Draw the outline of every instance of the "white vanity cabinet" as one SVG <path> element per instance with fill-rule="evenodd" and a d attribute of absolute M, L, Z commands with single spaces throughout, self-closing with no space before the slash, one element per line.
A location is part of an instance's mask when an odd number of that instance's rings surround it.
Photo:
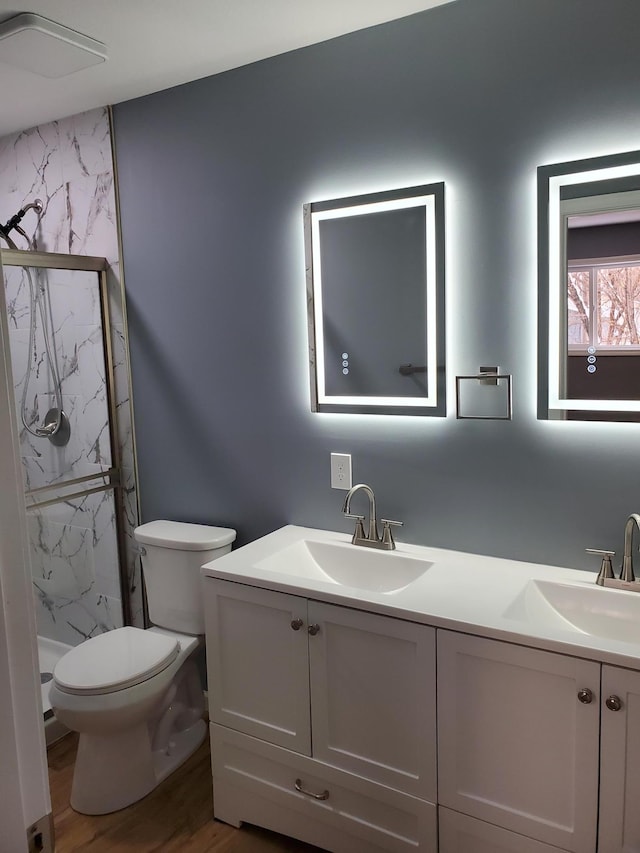
<path fill-rule="evenodd" d="M 518 850 L 518 834 L 573 853 L 595 853 L 598 812 L 598 777 L 600 702 L 600 665 L 595 662 L 448 631 L 438 631 L 438 689 L 439 805 L 514 833 L 514 847 L 496 845 L 487 849 Z M 441 844 L 440 853 L 463 853 L 469 847 Z M 604 847 L 601 853 L 612 853 L 620 847 Z"/>
<path fill-rule="evenodd" d="M 372 853 L 379 851 L 437 851 L 436 797 L 435 630 L 424 625 L 208 577 L 204 582 L 215 817 L 230 823 L 253 822 L 336 851 Z"/>
<path fill-rule="evenodd" d="M 397 551 L 384 554 L 353 547 L 347 535 L 290 525 L 203 567 L 215 816 L 230 824 L 254 823 L 341 853 L 640 853 L 640 635 L 632 630 L 640 608 L 640 593 L 596 588 L 591 573 L 399 544 Z M 584 615 L 586 628 L 578 629 L 563 613 Z"/>

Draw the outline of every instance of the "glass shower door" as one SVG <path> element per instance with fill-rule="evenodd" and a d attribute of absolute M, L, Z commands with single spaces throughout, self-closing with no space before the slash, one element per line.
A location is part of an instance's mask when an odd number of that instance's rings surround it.
<path fill-rule="evenodd" d="M 12 365 L 30 541 L 30 552 L 39 635 L 72 646 L 94 635 L 129 622 L 127 588 L 122 545 L 122 493 L 116 429 L 110 326 L 104 259 L 33 252 L 2 251 Z"/>

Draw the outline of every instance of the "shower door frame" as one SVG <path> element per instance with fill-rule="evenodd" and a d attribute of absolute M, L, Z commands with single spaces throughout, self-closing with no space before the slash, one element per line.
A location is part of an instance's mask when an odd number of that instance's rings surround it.
<path fill-rule="evenodd" d="M 99 293 L 105 366 L 105 373 L 112 466 L 106 471 L 35 488 L 24 492 L 26 510 L 41 509 L 64 500 L 70 500 L 92 494 L 113 490 L 114 496 L 119 579 L 123 625 L 132 625 L 132 614 L 126 556 L 126 543 L 124 529 L 124 504 L 121 457 L 117 425 L 117 412 L 111 323 L 107 279 L 108 261 L 103 257 L 6 249 L 2 248 L 1 253 L 2 265 L 6 267 L 26 267 L 40 269 L 56 269 L 97 273 Z M 65 489 L 94 481 L 103 481 L 94 487 L 67 493 Z M 56 497 L 47 499 L 45 493 L 56 489 L 60 493 Z"/>
<path fill-rule="evenodd" d="M 0 492 L 0 674 L 4 688 L 0 695 L 0 753 L 3 757 L 5 776 L 0 799 L 0 824 L 3 829 L 3 841 L 18 853 L 27 853 L 29 830 L 34 824 L 53 826 L 42 716 L 41 695 L 37 662 L 35 605 L 33 597 L 31 572 L 27 557 L 27 528 L 22 468 L 20 463 L 14 387 L 11 372 L 6 305 L 3 287 L 0 297 L 0 432 L 4 438 L 0 443 L 0 470 L 4 487 Z M 50 832 L 43 846 L 45 853 L 53 851 L 53 840 Z M 0 277 L 4 252 L 0 251 Z"/>

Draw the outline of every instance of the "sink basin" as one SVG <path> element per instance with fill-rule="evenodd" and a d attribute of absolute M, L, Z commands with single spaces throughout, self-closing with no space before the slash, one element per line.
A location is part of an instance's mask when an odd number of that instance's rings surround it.
<path fill-rule="evenodd" d="M 569 629 L 584 634 L 609 640 L 640 643 L 640 593 L 609 589 L 593 585 L 568 583 L 540 580 L 530 580 L 524 589 L 503 614 L 507 618 L 534 623 L 538 626 Z"/>
<path fill-rule="evenodd" d="M 391 593 L 404 588 L 424 574 L 433 564 L 429 561 L 418 559 L 400 554 L 396 551 L 380 551 L 347 543 L 337 543 L 309 540 L 302 540 L 256 563 L 255 569 L 293 576 L 305 580 L 315 580 L 374 592 Z"/>

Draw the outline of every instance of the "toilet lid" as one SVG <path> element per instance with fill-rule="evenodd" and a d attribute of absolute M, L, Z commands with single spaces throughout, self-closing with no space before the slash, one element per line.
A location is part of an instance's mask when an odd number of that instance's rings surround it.
<path fill-rule="evenodd" d="M 100 634 L 73 648 L 59 660 L 54 669 L 54 680 L 61 689 L 70 693 L 101 694 L 115 692 L 145 681 L 165 669 L 178 656 L 180 646 L 177 638 L 133 627 L 127 626 Z"/>
<path fill-rule="evenodd" d="M 134 536 L 139 543 L 185 551 L 215 550 L 234 542 L 237 532 L 233 529 L 193 523 L 162 520 L 156 520 L 137 527 L 134 531 Z"/>

